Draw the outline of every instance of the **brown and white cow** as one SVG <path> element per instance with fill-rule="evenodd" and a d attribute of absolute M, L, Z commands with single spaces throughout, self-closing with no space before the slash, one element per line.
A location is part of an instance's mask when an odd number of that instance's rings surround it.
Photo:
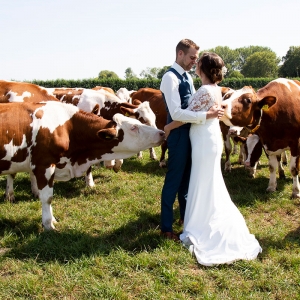
<path fill-rule="evenodd" d="M 154 113 L 156 117 L 156 125 L 158 129 L 164 130 L 164 126 L 166 125 L 167 119 L 167 114 L 165 102 L 162 95 L 161 91 L 156 89 L 150 88 L 141 88 L 136 92 L 131 93 L 132 103 L 134 104 L 138 104 L 140 100 L 141 102 L 148 101 L 150 105 L 150 107 Z M 159 167 L 166 167 L 165 155 L 167 148 L 167 142 L 165 141 L 161 146 L 161 156 L 159 162 Z M 156 159 L 155 149 L 150 149 L 150 156 L 152 159 Z M 141 152 L 139 155 L 141 156 Z"/>
<path fill-rule="evenodd" d="M 126 88 L 123 87 L 123 88 L 118 89 L 117 93 L 116 91 L 116 96 L 121 99 L 121 100 L 125 102 L 132 103 L 131 93 L 132 95 L 132 93 L 137 91 L 133 90 L 130 90 L 130 91 Z"/>
<path fill-rule="evenodd" d="M 97 90 L 78 88 L 48 88 L 47 91 L 62 102 L 71 103 L 76 106 L 85 111 L 94 113 L 107 119 L 112 119 L 116 113 L 121 113 L 129 117 L 135 118 L 143 123 L 156 128 L 155 119 L 155 115 L 150 107 L 149 102 L 139 103 L 137 106 L 123 101 L 113 94 L 103 89 Z M 105 168 L 113 168 L 114 172 L 118 172 L 122 166 L 123 160 L 104 161 Z M 87 171 L 86 181 L 87 185 L 91 187 L 94 185 L 91 169 Z"/>
<path fill-rule="evenodd" d="M 239 154 L 238 162 L 243 165 L 246 156 L 245 151 L 245 143 L 239 142 L 239 140 L 242 137 L 246 138 L 249 134 L 249 130 L 245 127 L 233 126 L 227 126 L 224 122 L 220 121 L 220 126 L 224 143 L 225 157 L 224 171 L 231 172 L 231 163 L 230 159 L 231 153 L 235 154 Z M 228 87 L 221 87 L 222 100 L 226 100 L 233 94 L 234 90 Z M 239 139 L 235 139 L 238 137 Z M 233 143 L 233 148 L 232 146 Z"/>
<path fill-rule="evenodd" d="M 52 213 L 51 203 L 53 196 L 53 188 L 54 180 L 67 181 L 74 177 L 82 176 L 90 166 L 104 160 L 127 158 L 142 150 L 160 145 L 165 137 L 164 132 L 155 128 L 145 125 L 137 120 L 117 114 L 113 117 L 113 121 L 105 119 L 83 111 L 76 106 L 54 101 L 50 101 L 43 103 L 14 103 L 0 104 L 0 119 L 2 125 L 0 129 L 0 175 L 6 175 L 15 174 L 19 172 L 29 172 L 32 179 L 33 193 L 37 194 L 42 204 L 42 221 L 45 229 L 54 229 L 55 218 Z M 8 186 L 6 198 L 14 199 L 12 186 Z"/>
<path fill-rule="evenodd" d="M 115 94 L 114 90 L 108 87 L 98 86 L 95 87 L 91 89 L 96 90 L 105 90 L 115 95 Z"/>
<path fill-rule="evenodd" d="M 286 150 L 290 150 L 291 155 L 290 160 L 290 170 L 293 177 L 293 183 L 292 198 L 300 198 L 300 189 L 298 176 L 299 170 L 299 156 L 300 150 L 299 146 L 300 130 L 300 82 L 296 80 L 292 80 L 281 78 L 272 81 L 256 92 L 250 87 L 245 87 L 240 90 L 235 91 L 230 98 L 222 102 L 222 106 L 226 110 L 222 119 L 227 125 L 246 126 L 252 130 L 259 138 L 269 158 L 269 163 L 270 177 L 267 191 L 274 192 L 277 186 L 276 179 L 276 170 L 278 165 L 277 156 Z"/>
<path fill-rule="evenodd" d="M 51 100 L 54 101 L 58 101 L 56 97 L 51 94 L 44 88 L 34 84 L 22 82 L 18 82 L 10 81 L 0 80 L 0 103 L 19 102 L 36 102 L 47 101 Z"/>

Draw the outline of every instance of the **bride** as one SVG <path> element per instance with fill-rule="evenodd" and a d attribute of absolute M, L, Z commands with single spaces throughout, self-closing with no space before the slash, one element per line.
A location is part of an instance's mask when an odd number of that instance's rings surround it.
<path fill-rule="evenodd" d="M 254 235 L 250 233 L 243 217 L 231 199 L 224 182 L 220 164 L 223 146 L 218 118 L 206 120 L 206 124 L 191 124 L 190 137 L 192 148 L 192 166 L 184 222 L 184 231 L 179 237 L 183 244 L 196 258 L 199 263 L 206 266 L 228 263 L 241 259 L 248 260 L 255 259 L 262 250 Z M 201 79 L 202 85 L 196 93 L 189 100 L 188 110 L 197 111 L 207 111 L 214 105 L 220 106 L 222 99 L 220 87 L 216 84 L 223 80 L 223 72 L 226 68 L 222 59 L 217 54 L 205 52 L 199 59 L 196 65 L 196 73 Z M 166 135 L 171 130 L 184 124 L 178 121 L 173 121 L 165 127 Z"/>

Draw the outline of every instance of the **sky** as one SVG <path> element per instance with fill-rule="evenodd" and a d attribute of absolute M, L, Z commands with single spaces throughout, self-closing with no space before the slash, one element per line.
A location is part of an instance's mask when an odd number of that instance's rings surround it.
<path fill-rule="evenodd" d="M 200 51 L 220 46 L 227 46 L 232 49 L 251 46 L 261 46 L 268 47 L 280 57 L 285 56 L 290 46 L 300 46 L 299 22 L 300 0 L 205 0 L 183 0 L 79 0 L 0 0 L 0 38 L 1 42 L 0 71 L 0 79 L 5 80 L 24 81 L 64 79 L 85 79 L 98 77 L 99 71 L 106 70 L 115 72 L 120 78 L 124 79 L 126 69 L 130 67 L 137 76 L 144 70 L 155 67 L 160 68 L 170 65 L 175 61 L 175 47 L 182 38 L 189 38 L 200 46 Z"/>

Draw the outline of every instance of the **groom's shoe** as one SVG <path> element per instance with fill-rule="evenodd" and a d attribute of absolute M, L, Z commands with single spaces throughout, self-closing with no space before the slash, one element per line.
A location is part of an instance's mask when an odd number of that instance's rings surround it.
<path fill-rule="evenodd" d="M 162 236 L 167 239 L 173 240 L 174 241 L 179 242 L 179 238 L 178 235 L 177 235 L 173 232 L 164 232 L 162 231 L 160 232 L 161 236 Z"/>

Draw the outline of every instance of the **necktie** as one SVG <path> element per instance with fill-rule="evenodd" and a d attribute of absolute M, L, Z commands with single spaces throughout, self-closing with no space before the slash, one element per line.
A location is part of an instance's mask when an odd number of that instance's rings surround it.
<path fill-rule="evenodd" d="M 188 80 L 188 78 L 186 72 L 185 72 L 181 75 L 187 80 Z"/>

